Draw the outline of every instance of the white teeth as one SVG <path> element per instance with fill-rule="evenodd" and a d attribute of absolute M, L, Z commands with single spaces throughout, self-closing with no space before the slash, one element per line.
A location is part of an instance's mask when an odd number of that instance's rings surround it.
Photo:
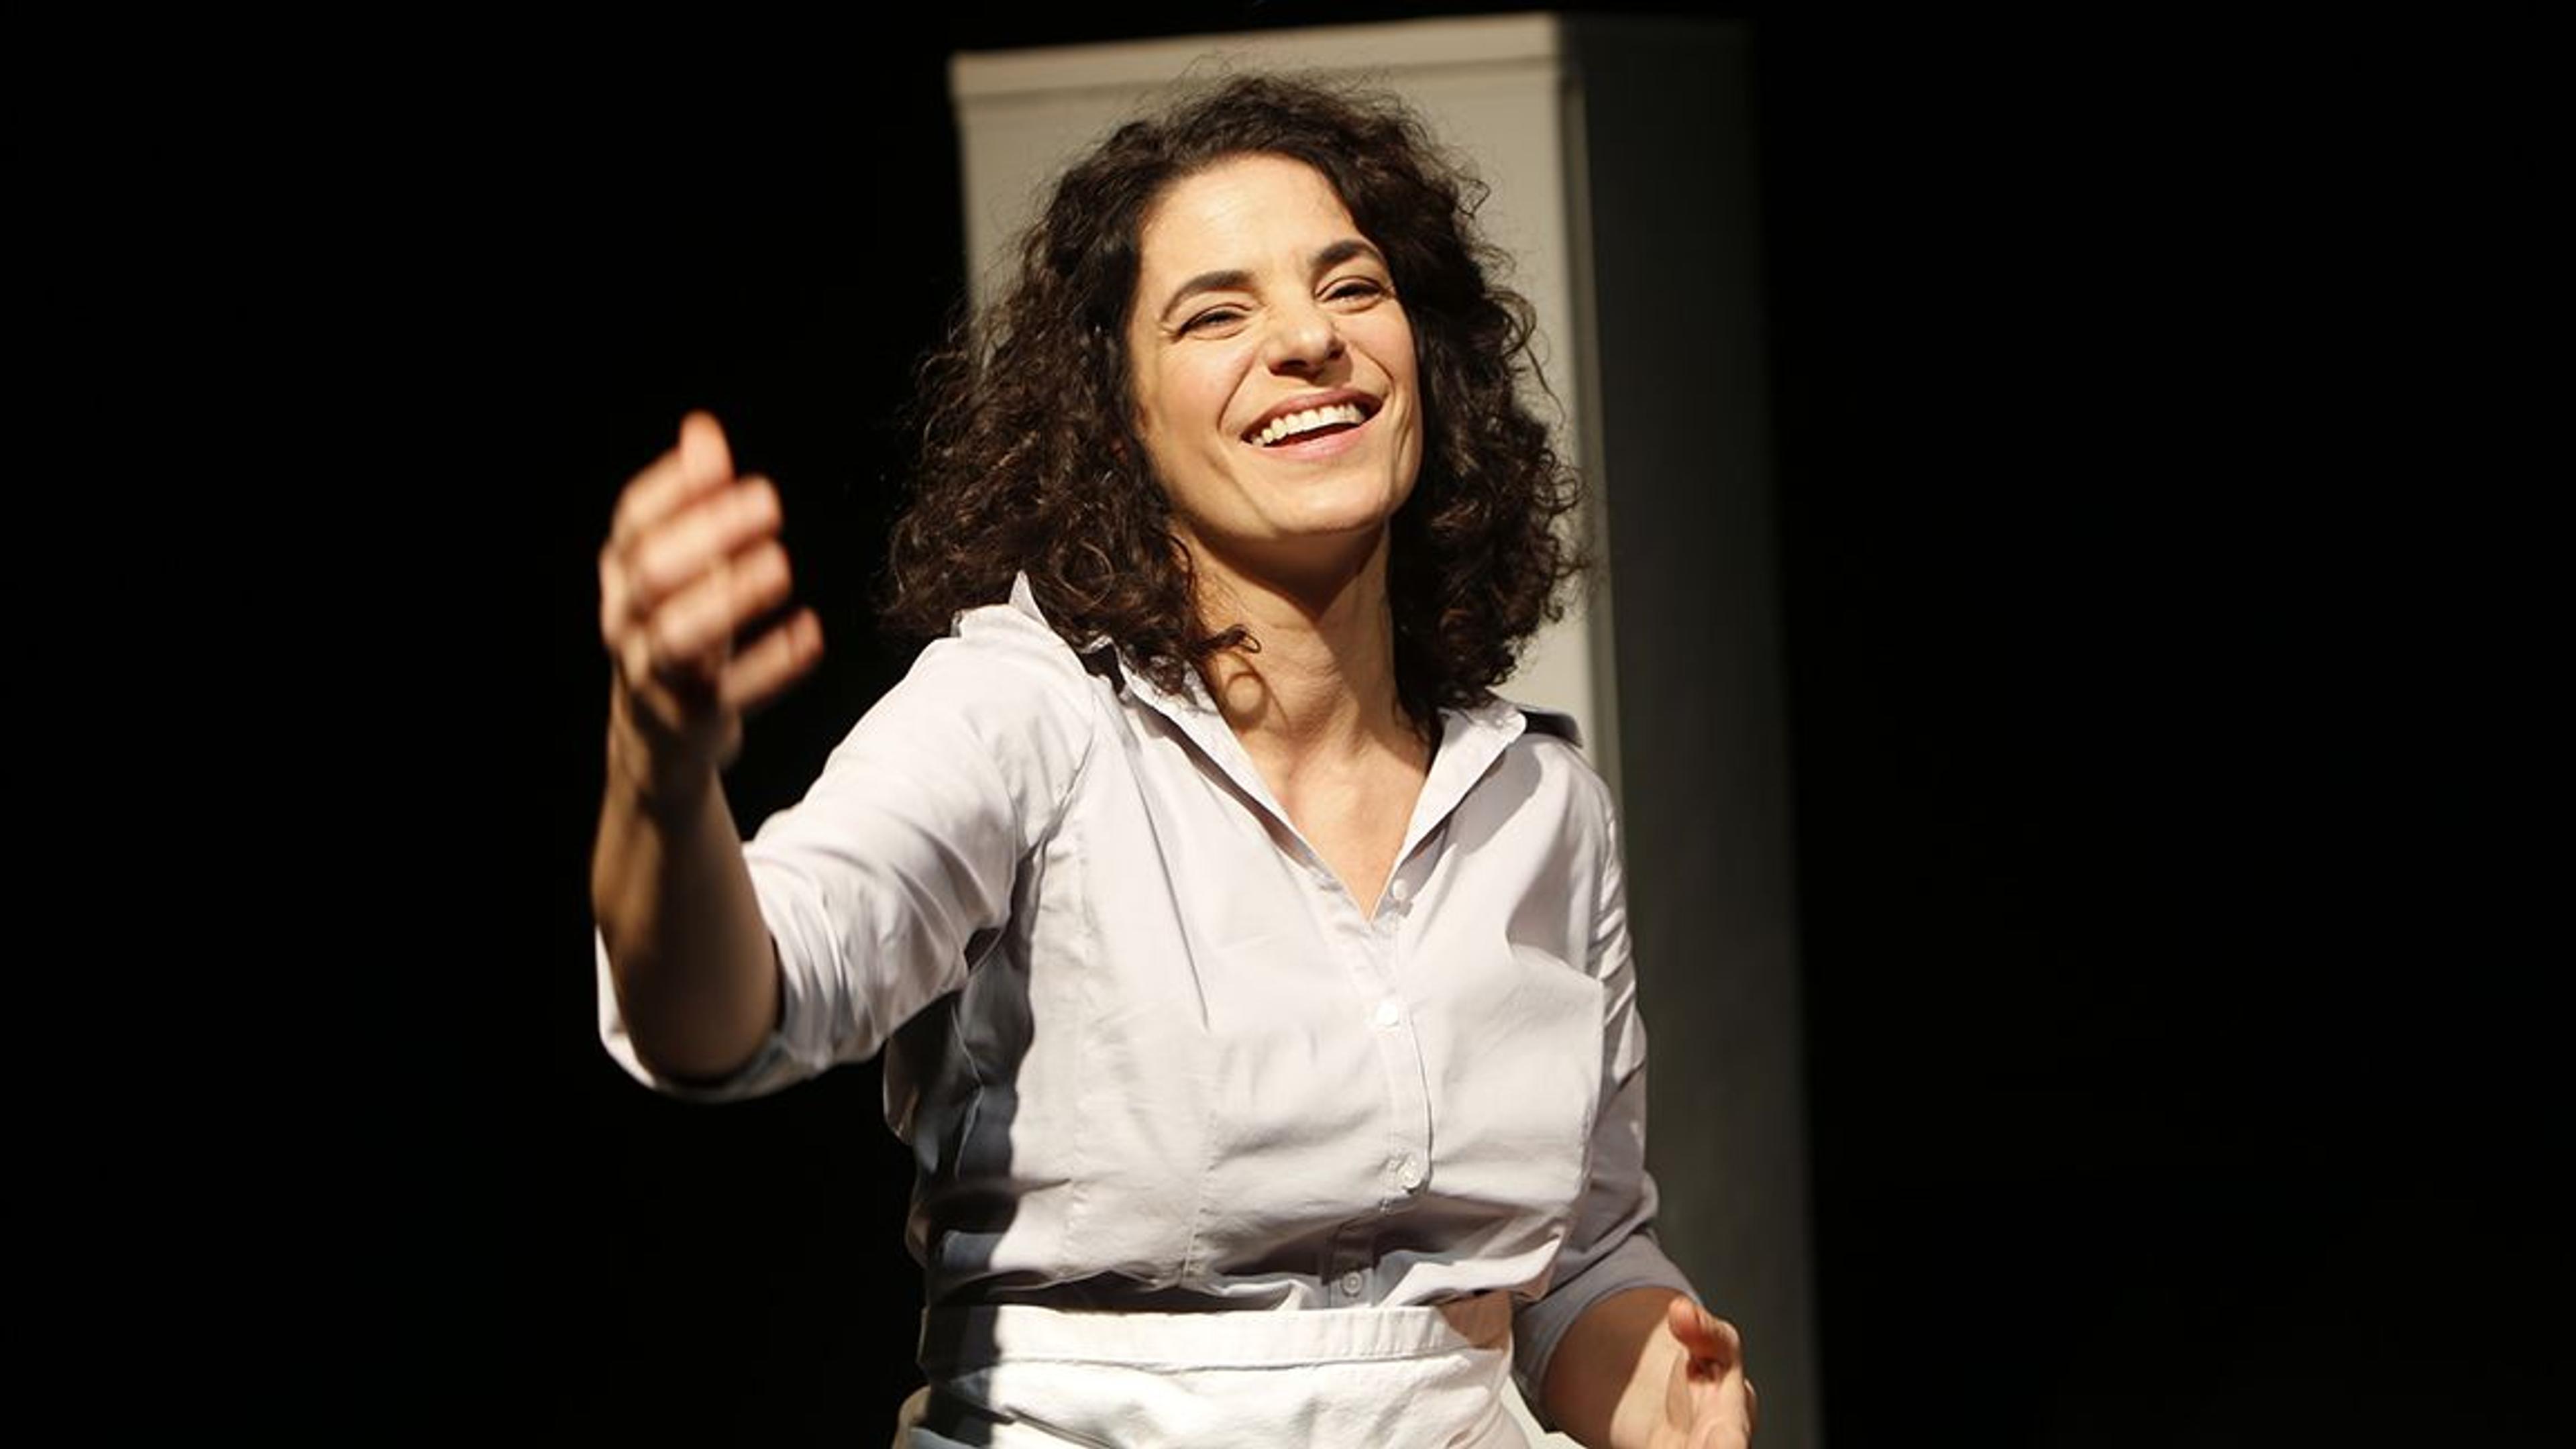
<path fill-rule="evenodd" d="M 1253 436 L 1256 445 L 1267 446 L 1284 439 L 1331 425 L 1358 426 L 1366 420 L 1360 407 L 1352 403 L 1342 403 L 1287 414 L 1273 420 Z"/>

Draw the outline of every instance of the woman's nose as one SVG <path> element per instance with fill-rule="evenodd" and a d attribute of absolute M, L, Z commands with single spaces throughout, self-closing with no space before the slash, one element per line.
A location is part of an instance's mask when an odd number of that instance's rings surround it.
<path fill-rule="evenodd" d="M 1308 372 L 1339 356 L 1343 345 L 1333 318 L 1320 307 L 1309 305 L 1275 311 L 1266 344 L 1268 365 L 1275 371 Z"/>

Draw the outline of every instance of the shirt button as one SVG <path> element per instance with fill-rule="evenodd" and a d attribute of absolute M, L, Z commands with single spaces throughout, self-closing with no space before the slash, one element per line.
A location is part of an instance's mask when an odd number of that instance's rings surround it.
<path fill-rule="evenodd" d="M 1373 1019 L 1376 1026 L 1381 1029 L 1392 1029 L 1400 1024 L 1402 1019 L 1402 1008 L 1395 998 L 1389 998 L 1382 1001 L 1376 1009 Z"/>
<path fill-rule="evenodd" d="M 1424 1181 L 1423 1170 L 1418 1160 L 1409 1154 L 1399 1160 L 1397 1176 L 1400 1186 L 1407 1192 L 1418 1190 Z"/>
<path fill-rule="evenodd" d="M 1410 881 L 1400 876 L 1389 883 L 1388 894 L 1397 905 L 1408 903 L 1413 894 L 1413 887 Z"/>
<path fill-rule="evenodd" d="M 1356 1298 L 1360 1295 L 1365 1285 L 1364 1276 L 1357 1270 L 1351 1270 L 1344 1273 L 1338 1282 L 1343 1295 Z"/>

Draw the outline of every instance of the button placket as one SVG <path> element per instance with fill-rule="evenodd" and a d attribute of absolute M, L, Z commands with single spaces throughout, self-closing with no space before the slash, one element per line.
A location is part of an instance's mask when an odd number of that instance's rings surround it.
<path fill-rule="evenodd" d="M 1385 990 L 1369 1013 L 1386 1075 L 1390 1099 L 1388 1155 L 1382 1168 L 1381 1213 L 1409 1210 L 1428 1178 L 1430 1158 L 1430 1109 L 1422 1047 L 1412 1014 L 1399 988 L 1401 940 L 1390 932 L 1382 936 L 1377 963 Z"/>
<path fill-rule="evenodd" d="M 1392 938 L 1399 932 L 1409 911 L 1414 892 L 1408 880 L 1400 874 L 1390 880 L 1371 924 L 1381 935 Z"/>
<path fill-rule="evenodd" d="M 1346 1223 L 1333 1235 L 1323 1268 L 1323 1286 L 1328 1293 L 1346 1301 L 1361 1301 L 1367 1293 L 1375 1240 L 1375 1230 L 1366 1219 Z"/>

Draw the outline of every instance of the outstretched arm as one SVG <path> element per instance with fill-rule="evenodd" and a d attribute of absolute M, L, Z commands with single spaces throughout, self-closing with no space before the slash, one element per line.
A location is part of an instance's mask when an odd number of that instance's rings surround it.
<path fill-rule="evenodd" d="M 778 1020 L 780 996 L 775 959 L 718 776 L 739 745 L 743 712 L 775 696 L 810 669 L 821 652 L 820 628 L 805 610 L 746 637 L 747 630 L 786 601 L 791 587 L 777 493 L 764 479 L 736 477 L 722 431 L 710 416 L 695 412 L 683 420 L 677 445 L 630 481 L 618 501 L 611 537 L 600 555 L 602 638 L 614 665 L 605 792 L 592 869 L 592 900 L 619 1002 L 639 1056 L 673 1076 L 712 1079 L 733 1073 L 753 1056 Z"/>

